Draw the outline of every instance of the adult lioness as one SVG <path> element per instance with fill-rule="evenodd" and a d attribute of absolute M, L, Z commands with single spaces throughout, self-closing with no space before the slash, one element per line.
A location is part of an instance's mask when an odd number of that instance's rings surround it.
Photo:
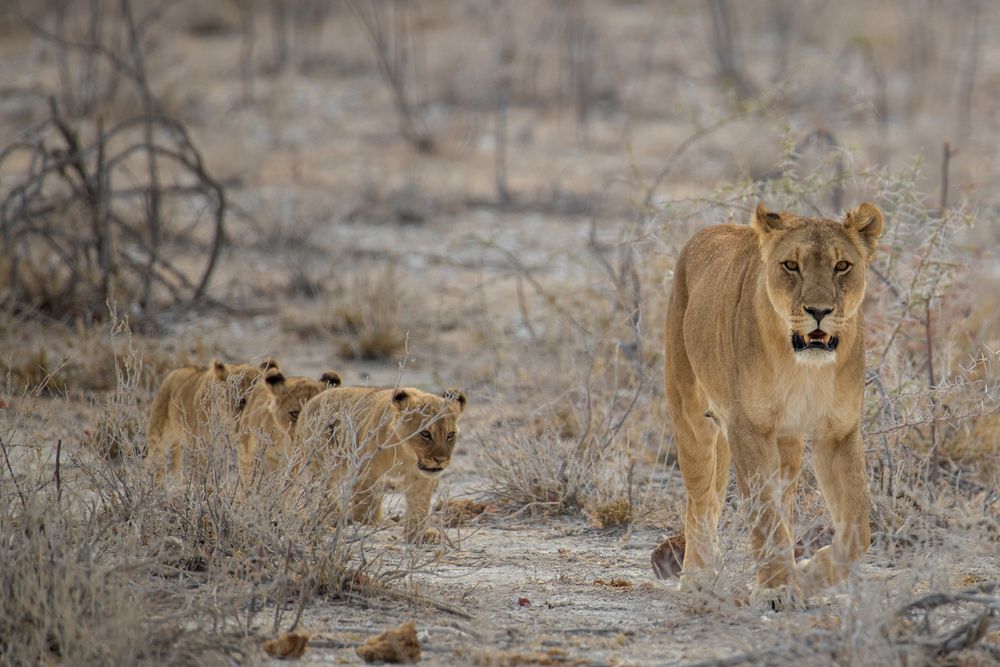
<path fill-rule="evenodd" d="M 184 446 L 200 439 L 204 440 L 211 437 L 210 422 L 213 416 L 221 420 L 223 427 L 233 430 L 247 403 L 250 392 L 266 370 L 279 368 L 275 361 L 269 359 L 259 364 L 227 364 L 214 360 L 207 368 L 190 366 L 173 370 L 165 377 L 151 406 L 147 430 L 148 449 L 147 454 L 157 478 L 161 477 L 170 455 L 170 471 L 175 474 L 180 472 L 183 460 Z"/>
<path fill-rule="evenodd" d="M 351 520 L 376 523 L 381 519 L 382 484 L 389 478 L 401 478 L 407 504 L 404 532 L 407 541 L 434 541 L 440 537 L 435 530 L 424 527 L 432 495 L 440 475 L 449 464 L 459 433 L 458 423 L 466 406 L 466 397 L 461 391 L 450 389 L 440 396 L 412 388 L 363 388 L 350 387 L 326 390 L 309 401 L 303 409 L 296 435 L 296 454 L 308 461 L 313 476 L 325 481 L 332 493 L 342 484 L 350 494 L 341 505 L 346 504 Z"/>
<path fill-rule="evenodd" d="M 267 370 L 262 380 L 251 391 L 245 408 L 238 452 L 238 464 L 240 477 L 245 489 L 251 482 L 259 456 L 263 472 L 271 474 L 286 462 L 300 413 L 307 402 L 325 389 L 341 386 L 342 381 L 340 375 L 333 371 L 325 371 L 318 381 L 303 377 L 286 377 L 279 369 Z"/>
<path fill-rule="evenodd" d="M 687 497 L 682 585 L 690 573 L 718 563 L 717 527 L 728 484 L 730 457 L 735 464 L 737 485 L 742 496 L 751 500 L 751 539 L 760 589 L 786 587 L 767 595 L 807 593 L 840 580 L 869 545 L 869 512 L 859 420 L 864 394 L 864 354 L 861 307 L 866 287 L 866 271 L 884 227 L 880 209 L 865 202 L 839 222 L 757 208 L 750 225 L 719 225 L 698 232 L 685 246 L 676 265 L 666 318 L 665 385 Z M 835 531 L 834 543 L 796 566 L 789 522 L 797 477 L 801 466 L 804 434 L 811 436 L 815 476 L 832 515 Z"/>

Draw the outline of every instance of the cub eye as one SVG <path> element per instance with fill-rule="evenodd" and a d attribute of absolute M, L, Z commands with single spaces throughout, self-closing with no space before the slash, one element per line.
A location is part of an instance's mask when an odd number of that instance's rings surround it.
<path fill-rule="evenodd" d="M 846 272 L 852 265 L 848 261 L 840 260 L 835 266 L 835 270 L 841 273 Z"/>
<path fill-rule="evenodd" d="M 239 409 L 244 409 L 247 403 L 247 397 L 242 397 L 244 398 L 240 398 L 237 404 Z"/>
<path fill-rule="evenodd" d="M 799 270 L 799 266 L 796 262 L 792 261 L 786 261 L 782 263 L 783 268 L 788 271 L 796 274 Z"/>
<path fill-rule="evenodd" d="M 287 412 L 289 416 L 292 421 L 296 421 L 298 419 L 300 412 L 297 410 Z"/>
<path fill-rule="evenodd" d="M 426 440 L 430 440 L 432 439 L 432 435 L 429 430 L 424 430 L 419 433 L 419 434 L 422 438 Z"/>
<path fill-rule="evenodd" d="M 447 435 L 447 440 L 451 441 L 455 439 L 456 435 L 456 432 L 449 432 Z"/>

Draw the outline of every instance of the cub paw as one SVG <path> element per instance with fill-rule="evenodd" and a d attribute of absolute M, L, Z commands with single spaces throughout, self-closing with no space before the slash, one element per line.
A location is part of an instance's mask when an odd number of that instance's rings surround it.
<path fill-rule="evenodd" d="M 429 527 L 422 530 L 407 531 L 406 536 L 406 541 L 415 544 L 441 544 L 444 540 L 444 535 L 438 528 Z"/>
<path fill-rule="evenodd" d="M 753 600 L 755 605 L 764 609 L 778 612 L 805 609 L 806 601 L 802 593 L 793 586 L 782 585 L 771 588 L 761 588 L 754 591 Z"/>

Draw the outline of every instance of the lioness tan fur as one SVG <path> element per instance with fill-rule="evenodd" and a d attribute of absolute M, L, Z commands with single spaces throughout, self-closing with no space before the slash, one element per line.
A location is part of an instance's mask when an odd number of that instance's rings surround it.
<path fill-rule="evenodd" d="M 352 520 L 373 523 L 381 519 L 382 484 L 389 478 L 400 478 L 407 503 L 404 530 L 407 541 L 434 541 L 441 538 L 436 530 L 424 526 L 438 477 L 450 463 L 453 450 L 459 435 L 458 424 L 466 404 L 465 394 L 452 389 L 439 396 L 412 388 L 348 388 L 327 389 L 309 401 L 303 410 L 296 436 L 296 453 L 309 461 L 312 474 L 327 483 L 331 491 L 344 480 L 354 480 L 347 509 Z"/>
<path fill-rule="evenodd" d="M 215 414 L 234 429 L 246 406 L 251 391 L 267 369 L 277 369 L 277 364 L 270 359 L 258 365 L 248 364 L 227 364 L 214 360 L 207 368 L 190 366 L 173 370 L 165 377 L 151 406 L 147 430 L 148 447 L 147 456 L 154 467 L 155 477 L 160 478 L 167 467 L 168 455 L 170 472 L 177 474 L 181 471 L 185 446 L 210 437 L 210 420 Z"/>
<path fill-rule="evenodd" d="M 319 380 L 302 377 L 286 377 L 278 368 L 266 371 L 262 382 L 258 382 L 250 392 L 244 414 L 238 453 L 238 460 L 240 477 L 245 490 L 251 483 L 258 464 L 263 475 L 272 475 L 287 462 L 296 426 L 303 407 L 309 400 L 324 390 L 342 385 L 341 375 L 333 371 L 325 371 Z"/>
<path fill-rule="evenodd" d="M 840 222 L 757 208 L 750 225 L 718 225 L 699 231 L 685 246 L 676 264 L 666 317 L 665 386 L 687 498 L 682 586 L 693 572 L 719 563 L 717 527 L 728 484 L 730 459 L 734 462 L 738 489 L 751 506 L 751 547 L 757 563 L 757 583 L 763 593 L 796 596 L 841 581 L 869 544 L 869 507 L 860 426 L 865 374 L 861 307 L 866 287 L 866 272 L 883 228 L 883 215 L 873 204 L 863 203 Z M 803 457 L 803 435 L 810 436 L 814 473 L 832 516 L 835 532 L 833 543 L 796 566 L 790 522 L 796 483 Z"/>

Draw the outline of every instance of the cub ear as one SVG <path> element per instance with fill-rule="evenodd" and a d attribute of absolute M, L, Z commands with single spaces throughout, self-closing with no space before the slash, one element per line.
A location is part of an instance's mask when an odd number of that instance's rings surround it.
<path fill-rule="evenodd" d="M 753 217 L 751 221 L 751 226 L 757 231 L 762 234 L 767 234 L 774 231 L 784 229 L 785 225 L 780 213 L 768 211 L 763 203 L 758 203 Z"/>
<path fill-rule="evenodd" d="M 869 259 L 873 256 L 877 248 L 878 239 L 882 236 L 884 225 L 884 216 L 880 209 L 873 204 L 865 202 L 845 215 L 844 224 L 845 228 L 858 236 L 868 253 Z"/>
<path fill-rule="evenodd" d="M 228 370 L 226 364 L 218 360 L 214 359 L 211 364 L 211 368 L 213 373 L 218 380 L 225 380 L 228 375 Z"/>
<path fill-rule="evenodd" d="M 267 384 L 273 387 L 284 383 L 286 379 L 284 375 L 278 369 L 272 369 L 264 375 L 264 379 Z"/>
<path fill-rule="evenodd" d="M 464 411 L 467 400 L 465 394 L 460 389 L 454 388 L 449 388 L 442 394 L 445 399 L 456 402 L 459 408 L 459 412 Z"/>
<path fill-rule="evenodd" d="M 394 405 L 398 408 L 402 408 L 406 404 L 410 397 L 410 395 L 405 389 L 399 388 L 395 390 L 392 398 Z"/>
<path fill-rule="evenodd" d="M 266 371 L 272 369 L 279 369 L 279 365 L 277 361 L 269 357 L 260 363 L 260 368 Z"/>
<path fill-rule="evenodd" d="M 320 381 L 332 387 L 337 387 L 341 386 L 342 382 L 341 376 L 337 373 L 333 371 L 325 371 L 320 378 Z"/>

